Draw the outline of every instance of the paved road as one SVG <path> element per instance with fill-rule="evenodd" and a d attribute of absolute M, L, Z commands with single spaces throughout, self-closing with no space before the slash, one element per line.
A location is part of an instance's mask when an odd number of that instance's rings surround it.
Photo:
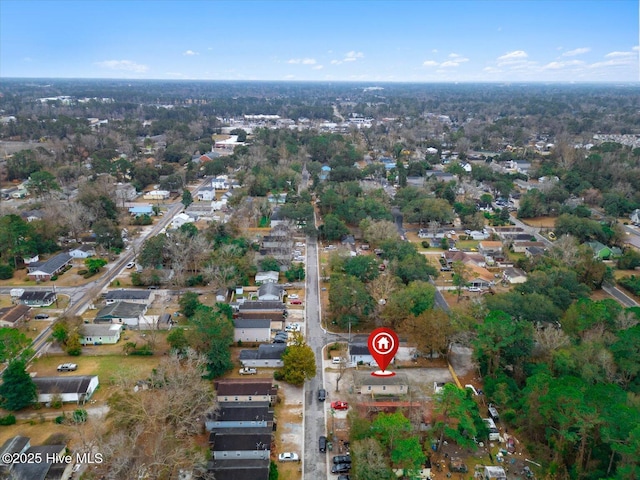
<path fill-rule="evenodd" d="M 323 348 L 326 342 L 326 337 L 321 325 L 321 307 L 319 295 L 318 244 L 316 238 L 307 238 L 306 258 L 306 339 L 307 343 L 314 351 L 316 358 L 316 376 L 305 384 L 304 391 L 304 434 L 303 457 L 303 478 L 314 479 L 326 478 L 327 464 L 327 455 L 318 452 L 318 439 L 320 435 L 326 435 L 326 423 L 324 405 L 317 400 L 317 393 L 319 388 L 324 388 L 323 363 Z"/>

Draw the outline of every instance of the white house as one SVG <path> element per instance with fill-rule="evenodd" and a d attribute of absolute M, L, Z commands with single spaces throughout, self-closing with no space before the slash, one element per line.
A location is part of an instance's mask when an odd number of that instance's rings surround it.
<path fill-rule="evenodd" d="M 261 344 L 258 349 L 245 350 L 241 350 L 239 357 L 241 364 L 245 367 L 267 367 L 276 368 L 284 366 L 281 358 L 287 345 L 282 343 L 271 344 Z"/>
<path fill-rule="evenodd" d="M 96 252 L 93 246 L 87 244 L 83 244 L 73 249 L 68 252 L 71 257 L 75 259 L 85 259 L 94 256 Z"/>
<path fill-rule="evenodd" d="M 373 357 L 370 353 L 368 347 L 367 343 L 352 343 L 349 347 L 349 357 L 351 363 L 356 365 L 361 364 L 371 364 L 375 365 L 376 363 Z"/>
<path fill-rule="evenodd" d="M 244 319 L 238 318 L 233 320 L 234 324 L 234 342 L 269 342 L 271 333 L 271 319 Z"/>
<path fill-rule="evenodd" d="M 522 270 L 518 268 L 512 267 L 507 267 L 503 272 L 503 279 L 511 284 L 525 283 L 527 279 L 526 273 Z"/>
<path fill-rule="evenodd" d="M 211 184 L 214 189 L 225 190 L 229 188 L 228 178 L 226 175 L 222 175 L 217 177 L 212 180 Z"/>
<path fill-rule="evenodd" d="M 211 201 L 215 200 L 215 188 L 213 187 L 203 187 L 198 190 L 198 191 L 196 195 L 197 200 L 202 201 Z"/>
<path fill-rule="evenodd" d="M 631 223 L 634 225 L 640 225 L 640 209 L 636 209 L 631 213 L 630 217 Z"/>
<path fill-rule="evenodd" d="M 279 278 L 279 271 L 264 271 L 258 272 L 255 276 L 255 284 L 273 283 L 277 283 Z"/>
<path fill-rule="evenodd" d="M 357 393 L 365 395 L 403 395 L 408 393 L 409 389 L 409 383 L 406 375 L 398 372 L 393 376 L 381 377 L 373 376 L 368 372 L 355 372 L 354 379 Z"/>
<path fill-rule="evenodd" d="M 282 301 L 283 295 L 283 291 L 282 287 L 271 282 L 269 282 L 261 285 L 258 290 L 258 301 Z"/>
<path fill-rule="evenodd" d="M 55 396 L 59 396 L 63 402 L 74 402 L 78 404 L 83 404 L 90 399 L 93 393 L 99 384 L 98 376 L 66 376 L 44 377 L 32 377 L 37 389 L 37 401 L 41 403 L 48 403 L 52 401 Z"/>
<path fill-rule="evenodd" d="M 134 327 L 137 327 L 140 323 L 147 309 L 147 305 L 125 302 L 119 302 L 113 303 L 102 308 L 98 313 L 94 321 L 96 323 L 110 323 L 123 324 Z"/>
<path fill-rule="evenodd" d="M 122 325 L 118 324 L 87 324 L 82 326 L 82 335 L 79 342 L 83 345 L 91 345 L 116 344 L 120 338 L 122 329 Z"/>
<path fill-rule="evenodd" d="M 147 192 L 143 195 L 143 199 L 148 200 L 164 200 L 169 199 L 170 195 L 170 192 L 165 190 L 152 190 L 148 192 Z"/>
<path fill-rule="evenodd" d="M 237 402 L 267 402 L 272 405 L 277 399 L 277 388 L 272 385 L 272 381 L 268 379 L 224 379 L 214 382 L 214 386 L 217 396 L 218 403 Z"/>
<path fill-rule="evenodd" d="M 105 296 L 104 295 L 106 305 L 110 305 L 117 302 L 122 302 L 135 303 L 145 305 L 150 305 L 154 297 L 153 291 L 149 290 L 118 289 L 107 292 Z"/>
<path fill-rule="evenodd" d="M 185 213 L 180 213 L 173 218 L 171 222 L 171 228 L 173 229 L 177 229 L 181 227 L 183 225 L 187 223 L 192 223 L 196 220 L 189 215 Z"/>

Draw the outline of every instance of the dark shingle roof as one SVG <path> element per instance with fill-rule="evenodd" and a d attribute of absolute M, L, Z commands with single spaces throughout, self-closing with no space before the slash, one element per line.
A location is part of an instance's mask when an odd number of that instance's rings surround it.
<path fill-rule="evenodd" d="M 96 316 L 96 320 L 104 320 L 116 318 L 134 318 L 139 317 L 144 313 L 146 306 L 144 305 L 125 302 L 116 302 L 101 309 Z"/>
<path fill-rule="evenodd" d="M 32 378 L 37 388 L 38 394 L 69 393 L 87 393 L 91 380 L 96 376 L 66 376 L 44 377 L 37 377 L 38 376 Z"/>
<path fill-rule="evenodd" d="M 235 328 L 262 328 L 262 329 L 266 328 L 270 328 L 271 323 L 271 319 L 249 319 L 237 318 L 233 320 Z"/>
<path fill-rule="evenodd" d="M 52 275 L 63 266 L 69 262 L 72 258 L 67 252 L 61 253 L 45 261 L 30 264 L 28 267 L 29 272 L 36 271 L 41 271 Z"/>
<path fill-rule="evenodd" d="M 212 432 L 210 439 L 213 451 L 232 451 L 255 450 L 270 450 L 272 433 L 252 433 L 224 434 L 215 434 Z"/>
<path fill-rule="evenodd" d="M 31 307 L 22 304 L 18 304 L 11 307 L 0 308 L 0 320 L 13 324 L 14 324 L 23 318 L 31 309 Z"/>
<path fill-rule="evenodd" d="M 236 404 L 230 404 L 228 403 L 220 405 L 219 409 L 210 418 L 215 421 L 254 421 L 272 421 L 274 417 L 274 412 L 271 410 L 266 402 L 259 406 L 252 405 L 250 406 L 239 406 Z"/>
<path fill-rule="evenodd" d="M 25 302 L 35 302 L 40 301 L 44 303 L 48 303 L 50 301 L 54 301 L 56 296 L 55 292 L 49 291 L 26 291 L 20 296 L 20 301 Z"/>
<path fill-rule="evenodd" d="M 267 379 L 263 380 L 255 379 L 231 379 L 227 380 L 221 380 L 217 382 L 215 386 L 218 396 L 243 395 L 271 395 L 273 389 L 271 380 Z"/>
<path fill-rule="evenodd" d="M 105 297 L 106 300 L 148 300 L 150 296 L 151 292 L 148 290 L 128 290 L 121 289 L 117 290 L 113 290 L 108 292 Z"/>
<path fill-rule="evenodd" d="M 279 296 L 282 292 L 282 287 L 274 283 L 265 283 L 260 286 L 258 290 L 258 295 L 261 296 L 268 295 L 272 295 Z"/>
<path fill-rule="evenodd" d="M 277 310 L 282 311 L 284 307 L 283 303 L 279 301 L 248 301 L 250 302 L 245 302 L 239 306 L 239 311 L 248 310 Z"/>
<path fill-rule="evenodd" d="M 30 442 L 30 438 L 18 435 L 8 439 L 4 443 L 0 449 L 0 453 L 20 453 L 27 449 Z"/>
<path fill-rule="evenodd" d="M 349 350 L 350 355 L 370 355 L 370 353 L 367 345 L 365 344 L 354 344 L 350 345 Z"/>

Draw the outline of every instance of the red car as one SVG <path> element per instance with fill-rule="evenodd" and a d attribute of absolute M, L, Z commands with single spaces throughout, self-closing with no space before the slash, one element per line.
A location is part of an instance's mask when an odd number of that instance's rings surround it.
<path fill-rule="evenodd" d="M 302 301 L 298 299 L 295 299 L 288 302 L 292 305 L 301 305 L 302 303 Z"/>
<path fill-rule="evenodd" d="M 336 402 L 331 402 L 331 408 L 335 410 L 347 410 L 348 408 L 348 404 L 347 402 L 339 401 L 334 401 Z"/>

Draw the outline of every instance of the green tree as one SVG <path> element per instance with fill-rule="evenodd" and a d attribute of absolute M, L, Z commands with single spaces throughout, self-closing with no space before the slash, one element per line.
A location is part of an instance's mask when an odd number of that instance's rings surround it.
<path fill-rule="evenodd" d="M 66 354 L 73 356 L 77 356 L 81 355 L 82 351 L 82 345 L 80 341 L 81 340 L 80 333 L 75 332 L 70 334 L 68 339 L 66 343 Z"/>
<path fill-rule="evenodd" d="M 363 283 L 367 283 L 375 279 L 379 275 L 378 262 L 374 256 L 368 255 L 358 255 L 360 256 L 350 257 L 346 259 L 343 266 L 344 272 L 357 278 Z"/>
<path fill-rule="evenodd" d="M 202 305 L 199 300 L 199 297 L 197 293 L 192 291 L 188 291 L 183 294 L 179 300 L 180 311 L 185 317 L 190 318 L 195 314 L 198 308 Z"/>
<path fill-rule="evenodd" d="M 152 237 L 146 240 L 138 257 L 138 262 L 144 267 L 150 267 L 161 268 L 164 262 L 164 251 L 167 240 L 166 234 L 161 234 Z"/>
<path fill-rule="evenodd" d="M 280 266 L 278 262 L 274 257 L 270 256 L 267 256 L 260 260 L 260 267 L 262 271 L 274 271 L 279 272 L 280 270 Z"/>
<path fill-rule="evenodd" d="M 2 383 L 0 386 L 0 406 L 11 411 L 17 411 L 29 406 L 37 399 L 37 391 L 36 386 L 26 370 L 26 364 L 25 360 L 15 359 L 10 361 L 7 367 L 2 374 Z"/>
<path fill-rule="evenodd" d="M 52 336 L 56 341 L 62 345 L 66 345 L 67 341 L 69 337 L 69 326 L 67 322 L 63 321 L 59 321 L 54 324 L 52 331 Z"/>
<path fill-rule="evenodd" d="M 402 438 L 397 441 L 395 447 L 391 452 L 391 460 L 395 467 L 405 470 L 405 474 L 410 475 L 420 471 L 425 461 L 426 457 L 422 449 L 419 438 L 415 436 L 407 438 Z"/>
<path fill-rule="evenodd" d="M 315 356 L 312 349 L 302 341 L 296 342 L 292 345 L 289 345 L 282 356 L 283 365 L 282 372 L 284 380 L 292 385 L 301 386 L 307 380 L 315 377 L 316 367 Z"/>
<path fill-rule="evenodd" d="M 293 281 L 299 282 L 305 279 L 305 271 L 303 263 L 295 263 L 297 264 L 292 264 L 290 268 L 285 272 L 285 278 L 290 282 L 295 282 Z"/>
<path fill-rule="evenodd" d="M 42 171 L 35 172 L 31 174 L 27 187 L 30 193 L 39 198 L 45 196 L 49 196 L 52 191 L 59 191 L 60 187 L 56 181 L 54 175 L 49 172 L 40 170 Z"/>
<path fill-rule="evenodd" d="M 93 274 L 98 273 L 102 267 L 103 267 L 107 264 L 107 260 L 100 258 L 87 258 L 84 262 L 89 272 Z"/>
<path fill-rule="evenodd" d="M 440 446 L 445 438 L 452 440 L 463 448 L 478 448 L 473 437 L 479 437 L 483 423 L 479 413 L 478 406 L 471 396 L 471 391 L 467 389 L 460 389 L 456 385 L 448 383 L 444 385 L 442 391 L 436 395 L 434 410 L 437 418 L 434 429 L 439 433 Z"/>
<path fill-rule="evenodd" d="M 173 350 L 180 354 L 184 354 L 189 346 L 188 338 L 186 336 L 184 328 L 174 328 L 167 336 L 167 341 L 171 348 Z"/>
<path fill-rule="evenodd" d="M 270 461 L 269 472 L 268 480 L 278 480 L 279 478 L 278 466 L 277 465 L 274 461 Z"/>
<path fill-rule="evenodd" d="M 361 322 L 367 320 L 369 315 L 374 310 L 374 302 L 363 283 L 353 276 L 347 275 L 333 274 L 330 279 L 329 298 L 330 305 L 329 308 L 331 318 L 337 322 L 341 327 L 345 328 L 349 325 L 356 326 Z"/>
<path fill-rule="evenodd" d="M 207 355 L 208 378 L 214 378 L 222 375 L 233 368 L 230 347 L 233 342 L 234 328 L 228 311 L 222 311 L 218 307 L 214 308 L 203 305 L 199 305 L 190 320 L 192 326 L 187 335 L 190 345 L 197 351 Z"/>
<path fill-rule="evenodd" d="M 393 451 L 396 446 L 396 441 L 402 438 L 408 437 L 412 431 L 411 422 L 399 411 L 391 414 L 379 413 L 372 423 L 371 428 L 372 433 L 376 436 L 383 448 L 389 451 Z"/>
<path fill-rule="evenodd" d="M 320 236 L 324 239 L 329 241 L 333 241 L 338 240 L 349 233 L 348 229 L 344 222 L 335 214 L 327 214 L 324 218 L 324 224 L 320 226 Z"/>
<path fill-rule="evenodd" d="M 187 188 L 183 189 L 181 204 L 182 203 L 185 207 L 185 208 L 192 204 L 193 202 L 193 198 L 191 193 Z"/>
<path fill-rule="evenodd" d="M 400 328 L 410 316 L 416 317 L 422 314 L 423 312 L 432 310 L 435 302 L 435 287 L 427 282 L 419 281 L 411 282 L 406 288 L 395 290 L 389 297 L 381 315 L 386 325 L 392 328 Z"/>
<path fill-rule="evenodd" d="M 351 455 L 353 459 L 353 466 L 349 476 L 355 480 L 395 480 L 396 478 L 388 463 L 388 456 L 376 438 L 369 437 L 351 442 Z"/>
<path fill-rule="evenodd" d="M 23 349 L 29 345 L 30 341 L 25 334 L 14 328 L 8 327 L 2 327 L 0 330 L 0 363 L 5 362 L 17 357 Z"/>

